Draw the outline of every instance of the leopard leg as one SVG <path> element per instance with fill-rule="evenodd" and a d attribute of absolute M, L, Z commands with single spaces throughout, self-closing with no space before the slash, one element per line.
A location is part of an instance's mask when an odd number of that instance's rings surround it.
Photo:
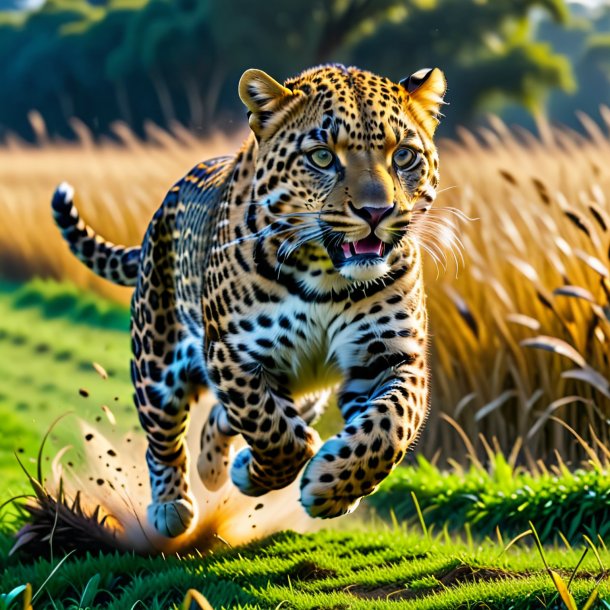
<path fill-rule="evenodd" d="M 191 402 L 196 402 L 196 394 L 202 387 L 202 379 L 193 372 L 201 369 L 201 340 L 190 335 L 181 323 L 176 319 L 172 303 L 165 303 L 149 283 L 135 292 L 132 307 L 132 379 L 135 389 L 134 398 L 141 424 L 146 434 L 148 445 L 146 454 L 152 499 L 147 512 L 148 520 L 161 534 L 171 537 L 178 536 L 188 529 L 195 516 L 196 504 L 189 488 L 188 476 L 189 458 L 185 440 L 189 419 Z"/>
<path fill-rule="evenodd" d="M 237 433 L 233 429 L 229 423 L 226 411 L 222 405 L 218 404 L 212 408 L 207 421 L 202 430 L 201 437 L 200 453 L 197 464 L 198 472 L 201 479 L 206 488 L 211 491 L 217 491 L 229 479 L 229 465 L 233 457 L 232 443 Z"/>
<path fill-rule="evenodd" d="M 228 345 L 216 342 L 209 346 L 207 357 L 209 378 L 216 387 L 217 396 L 226 410 L 228 422 L 233 430 L 241 434 L 248 444 L 234 458 L 230 472 L 232 481 L 245 495 L 258 496 L 272 490 L 282 488 L 294 481 L 303 465 L 310 459 L 320 444 L 320 440 L 316 431 L 309 427 L 299 414 L 286 390 L 286 382 L 281 378 L 275 378 L 271 362 L 265 370 L 254 359 L 257 355 L 250 352 L 239 352 Z M 229 360 L 233 373 L 221 380 L 221 370 L 226 367 Z"/>
<path fill-rule="evenodd" d="M 171 537 L 178 536 L 188 529 L 195 516 L 196 504 L 189 488 L 188 477 L 189 457 L 185 439 L 189 419 L 190 403 L 196 401 L 196 388 L 188 382 L 188 361 L 176 361 L 163 372 L 156 373 L 153 361 L 135 363 L 135 359 L 132 363 L 132 374 L 136 390 L 135 399 L 140 422 L 146 433 L 148 443 L 146 459 L 148 465 L 152 500 L 147 509 L 148 521 L 163 535 Z M 175 353 L 181 353 L 184 349 L 178 348 Z"/>
<path fill-rule="evenodd" d="M 188 478 L 188 465 L 189 459 L 185 441 L 185 437 L 189 415 L 189 402 L 194 392 L 180 384 L 170 387 L 163 381 L 153 382 L 143 377 L 142 370 L 134 361 L 132 368 L 135 386 L 135 400 L 141 425 L 146 432 L 148 444 L 146 457 L 149 473 L 152 501 L 148 507 L 147 515 L 150 523 L 163 535 L 173 537 L 186 531 L 194 517 L 195 511 L 195 503 L 189 489 Z"/>
<path fill-rule="evenodd" d="M 344 429 L 326 442 L 307 466 L 301 479 L 301 502 L 311 516 L 326 518 L 335 517 L 354 511 L 362 497 L 371 494 L 401 460 L 418 435 L 418 431 L 425 420 L 428 408 L 427 373 L 425 362 L 425 333 L 413 338 L 414 328 L 395 329 L 387 333 L 385 342 L 377 335 L 363 341 L 356 333 L 352 333 L 354 342 L 350 347 L 355 358 L 347 372 L 347 379 L 339 397 L 339 405 L 345 421 Z"/>
<path fill-rule="evenodd" d="M 235 425 L 241 427 L 241 432 L 249 446 L 244 448 L 236 455 L 231 467 L 231 479 L 241 492 L 250 496 L 260 496 L 272 490 L 285 487 L 294 481 L 303 466 L 315 453 L 321 442 L 317 431 L 307 425 L 297 412 L 292 403 L 268 390 L 261 397 L 261 402 L 264 406 L 264 417 L 255 425 L 255 418 L 246 413 Z"/>

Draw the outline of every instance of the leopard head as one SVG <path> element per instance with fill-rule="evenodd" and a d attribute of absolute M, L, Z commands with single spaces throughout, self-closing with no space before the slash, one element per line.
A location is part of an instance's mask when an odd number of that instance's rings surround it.
<path fill-rule="evenodd" d="M 239 87 L 240 97 L 248 109 L 249 123 L 257 142 L 254 193 L 255 201 L 264 208 L 267 221 L 281 237 L 277 257 L 297 256 L 302 248 L 318 250 L 314 260 L 333 267 L 345 280 L 358 282 L 376 280 L 388 274 L 410 248 L 416 247 L 409 234 L 409 226 L 416 206 L 429 206 L 434 199 L 438 180 L 438 156 L 433 140 L 446 87 L 444 75 L 438 68 L 422 70 L 397 83 L 356 68 L 330 65 L 309 70 L 282 85 L 260 70 L 249 70 L 242 76 Z"/>

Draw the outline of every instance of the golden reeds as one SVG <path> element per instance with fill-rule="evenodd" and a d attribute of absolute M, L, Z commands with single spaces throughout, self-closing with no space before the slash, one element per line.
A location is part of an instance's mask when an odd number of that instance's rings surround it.
<path fill-rule="evenodd" d="M 73 125 L 79 137 L 78 143 L 48 141 L 40 117 L 34 116 L 41 141 L 40 145 L 28 145 L 12 136 L 0 150 L 0 209 L 2 216 L 0 227 L 0 274 L 11 279 L 26 279 L 33 276 L 64 278 L 127 304 L 132 290 L 120 288 L 98 278 L 76 260 L 64 244 L 54 224 L 50 211 L 50 198 L 55 188 L 64 179 L 75 186 L 77 204 L 84 218 L 107 239 L 123 244 L 139 244 L 151 217 L 162 201 L 169 187 L 200 160 L 231 152 L 240 140 L 230 141 L 221 135 L 202 141 L 196 139 L 177 124 L 172 135 L 151 124 L 147 127 L 147 143 L 140 142 L 124 124 L 115 124 L 115 140 L 107 139 L 95 144 L 84 125 L 74 120 Z"/>
<path fill-rule="evenodd" d="M 518 436 L 525 440 L 525 450 L 538 457 L 549 457 L 554 448 L 570 458 L 579 455 L 575 440 L 549 418 L 551 414 L 567 421 L 586 436 L 591 423 L 605 442 L 608 438 L 606 420 L 610 414 L 610 397 L 607 391 L 608 355 L 608 269 L 610 172 L 603 160 L 610 154 L 610 139 L 586 119 L 587 137 L 564 129 L 543 130 L 548 135 L 543 141 L 522 130 L 509 128 L 495 118 L 490 118 L 490 127 L 473 134 L 463 130 L 458 141 L 444 142 L 441 160 L 444 186 L 456 186 L 439 195 L 438 204 L 456 207 L 476 219 L 461 228 L 466 262 L 457 279 L 448 273 L 428 283 L 433 336 L 433 421 L 426 439 L 433 446 L 452 446 L 451 431 L 433 423 L 441 410 L 454 416 L 472 439 L 481 431 L 487 438 L 497 437 L 506 452 Z M 606 108 L 602 114 L 607 122 L 610 116 Z"/>

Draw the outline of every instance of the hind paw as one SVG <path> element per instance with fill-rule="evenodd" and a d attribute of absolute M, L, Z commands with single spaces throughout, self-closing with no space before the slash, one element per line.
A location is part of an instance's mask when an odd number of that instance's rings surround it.
<path fill-rule="evenodd" d="M 147 511 L 148 520 L 161 535 L 168 537 L 176 537 L 184 533 L 190 526 L 194 518 L 195 513 L 193 505 L 190 500 L 180 499 L 164 502 L 154 502 L 149 505 Z"/>
<path fill-rule="evenodd" d="M 245 447 L 239 451 L 235 457 L 231 466 L 230 473 L 233 484 L 245 495 L 254 497 L 263 495 L 270 490 L 256 483 L 252 480 L 250 467 L 252 459 L 252 453 L 250 447 Z"/>

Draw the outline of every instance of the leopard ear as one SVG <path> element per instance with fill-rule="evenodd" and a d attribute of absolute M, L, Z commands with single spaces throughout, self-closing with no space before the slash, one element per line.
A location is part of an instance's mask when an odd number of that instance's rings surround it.
<path fill-rule="evenodd" d="M 426 68 L 416 72 L 398 83 L 407 91 L 411 108 L 417 120 L 421 123 L 428 134 L 432 136 L 439 122 L 441 105 L 445 104 L 443 97 L 446 91 L 446 81 L 443 72 L 437 68 L 430 69 Z"/>
<path fill-rule="evenodd" d="M 302 92 L 294 92 L 280 84 L 264 72 L 256 69 L 248 69 L 242 76 L 239 83 L 239 95 L 248 110 L 249 123 L 251 128 L 257 136 L 260 136 L 270 128 L 278 121 L 278 114 L 289 105 L 290 101 Z"/>

